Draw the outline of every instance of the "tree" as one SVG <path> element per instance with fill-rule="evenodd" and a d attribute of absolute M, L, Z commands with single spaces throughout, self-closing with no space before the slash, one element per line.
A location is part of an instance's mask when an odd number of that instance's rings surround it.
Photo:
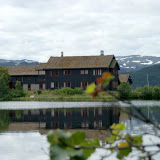
<path fill-rule="evenodd" d="M 22 85 L 21 87 L 21 82 L 17 81 L 15 87 L 16 88 L 12 90 L 12 96 L 15 97 L 21 97 L 25 96 L 25 95 Z"/>
<path fill-rule="evenodd" d="M 127 83 L 121 83 L 118 87 L 117 89 L 119 96 L 120 99 L 124 100 L 125 99 L 129 99 L 131 94 L 132 88 L 131 90 L 131 86 Z"/>
<path fill-rule="evenodd" d="M 9 87 L 10 77 L 8 73 L 8 70 L 5 68 L 1 66 L 0 67 L 0 98 L 1 102 L 3 100 L 10 100 L 11 98 L 10 90 Z"/>
<path fill-rule="evenodd" d="M 160 100 L 160 87 L 156 86 L 155 86 L 152 91 L 152 98 L 156 100 Z"/>

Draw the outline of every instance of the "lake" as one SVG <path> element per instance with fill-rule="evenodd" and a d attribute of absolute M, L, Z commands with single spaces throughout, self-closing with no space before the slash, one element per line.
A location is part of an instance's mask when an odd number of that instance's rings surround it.
<path fill-rule="evenodd" d="M 142 111 L 147 117 L 153 121 L 156 119 L 158 124 L 160 121 L 159 111 L 160 111 L 160 101 L 132 101 L 130 105 L 122 102 L 0 102 L 0 159 L 5 160 L 48 160 L 48 149 L 49 145 L 46 139 L 46 134 L 51 130 L 58 128 L 72 132 L 75 130 L 83 130 L 86 134 L 88 138 L 99 138 L 103 146 L 107 136 L 110 134 L 107 130 L 112 123 L 125 123 L 126 127 L 125 133 L 126 132 L 133 134 L 140 134 L 147 131 L 151 133 L 153 131 L 151 126 L 145 124 L 139 120 L 131 117 L 124 113 L 119 110 L 119 106 L 127 108 L 135 113 L 136 111 L 132 105 L 140 107 Z"/>

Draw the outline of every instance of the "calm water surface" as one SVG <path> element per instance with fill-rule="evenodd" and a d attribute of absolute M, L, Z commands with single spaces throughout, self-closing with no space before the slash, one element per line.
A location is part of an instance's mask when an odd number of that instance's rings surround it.
<path fill-rule="evenodd" d="M 50 129 L 54 129 L 58 128 L 70 130 L 77 129 L 81 129 L 85 130 L 89 137 L 97 137 L 97 132 L 99 137 L 103 141 L 102 131 L 101 133 L 96 129 L 106 130 L 114 123 L 126 123 L 126 132 L 133 134 L 138 134 L 146 131 L 153 132 L 150 126 L 146 125 L 140 121 L 125 114 L 119 111 L 119 106 L 127 107 L 131 109 L 135 112 L 133 108 L 129 105 L 121 102 L 60 102 L 0 102 L 0 160 L 48 160 L 48 149 L 49 145 L 46 139 L 46 134 Z M 160 101 L 132 101 L 132 104 L 136 106 L 141 107 L 143 112 L 146 116 L 152 120 L 156 119 L 157 123 L 160 123 Z M 104 137 L 106 136 L 104 133 Z"/>

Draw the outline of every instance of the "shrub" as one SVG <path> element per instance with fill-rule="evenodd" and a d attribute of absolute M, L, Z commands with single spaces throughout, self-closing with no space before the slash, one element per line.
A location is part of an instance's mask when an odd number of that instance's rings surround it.
<path fill-rule="evenodd" d="M 156 100 L 160 100 L 160 87 L 156 86 L 155 86 L 152 91 L 152 98 Z"/>
<path fill-rule="evenodd" d="M 152 98 L 152 87 L 150 87 L 146 85 L 142 88 L 141 92 L 142 94 L 142 98 L 146 100 L 151 100 Z"/>
<path fill-rule="evenodd" d="M 42 93 L 41 89 L 40 91 L 39 89 L 37 92 L 38 95 Z"/>
<path fill-rule="evenodd" d="M 124 100 L 125 99 L 129 99 L 131 95 L 131 90 L 132 92 L 131 86 L 127 83 L 121 83 L 118 87 L 117 89 L 118 93 L 120 99 Z"/>
<path fill-rule="evenodd" d="M 79 88 L 71 89 L 73 88 L 64 88 L 60 89 L 55 90 L 55 92 L 53 93 L 58 94 L 65 95 L 69 95 L 82 94 L 83 92 L 83 90 Z"/>
<path fill-rule="evenodd" d="M 15 97 L 13 98 L 18 97 L 24 97 L 25 95 L 25 93 L 22 86 L 21 87 L 21 83 L 18 81 L 17 80 L 15 87 L 15 89 L 12 89 L 12 97 Z"/>

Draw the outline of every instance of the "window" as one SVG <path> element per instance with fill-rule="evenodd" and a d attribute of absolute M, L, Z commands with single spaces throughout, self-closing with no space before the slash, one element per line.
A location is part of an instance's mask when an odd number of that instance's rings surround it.
<path fill-rule="evenodd" d="M 43 88 L 43 84 L 40 84 L 39 87 L 40 90 L 44 89 Z"/>
<path fill-rule="evenodd" d="M 59 82 L 51 82 L 51 88 L 59 88 Z"/>
<path fill-rule="evenodd" d="M 52 70 L 51 73 L 52 78 L 54 76 L 59 76 L 59 71 L 57 70 Z"/>
<path fill-rule="evenodd" d="M 69 70 L 64 70 L 63 74 L 66 75 L 71 75 L 71 71 Z"/>
<path fill-rule="evenodd" d="M 102 121 L 100 120 L 98 121 L 94 121 L 94 128 L 102 128 Z"/>
<path fill-rule="evenodd" d="M 89 122 L 82 122 L 81 124 L 81 128 L 89 128 Z"/>
<path fill-rule="evenodd" d="M 88 70 L 82 70 L 81 69 L 80 74 L 88 74 Z"/>
<path fill-rule="evenodd" d="M 93 75 L 101 75 L 102 73 L 101 69 L 97 69 L 93 70 Z"/>
<path fill-rule="evenodd" d="M 59 110 L 57 109 L 52 109 L 51 112 L 51 116 L 54 117 L 58 117 L 59 115 Z"/>
<path fill-rule="evenodd" d="M 113 70 L 113 74 L 118 74 L 118 70 Z"/>
<path fill-rule="evenodd" d="M 72 123 L 70 122 L 65 122 L 64 125 L 64 129 L 71 129 L 72 127 Z"/>
<path fill-rule="evenodd" d="M 88 86 L 88 82 L 86 81 L 84 81 L 80 83 L 80 85 L 82 88 L 86 88 Z"/>
<path fill-rule="evenodd" d="M 89 109 L 87 108 L 82 108 L 81 111 L 81 116 L 85 117 L 89 116 Z"/>
<path fill-rule="evenodd" d="M 32 85 L 28 84 L 28 90 L 31 90 L 31 86 Z"/>
<path fill-rule="evenodd" d="M 15 81 L 18 81 L 18 79 L 19 78 L 15 77 Z"/>
<path fill-rule="evenodd" d="M 72 111 L 69 109 L 64 109 L 64 116 L 66 117 L 70 117 L 72 115 Z"/>
<path fill-rule="evenodd" d="M 51 122 L 51 128 L 58 128 L 59 126 L 59 122 L 57 121 L 53 121 L 55 122 Z"/>
<path fill-rule="evenodd" d="M 32 77 L 28 76 L 28 80 L 31 80 L 31 78 Z"/>
<path fill-rule="evenodd" d="M 59 83 L 57 82 L 55 82 L 55 88 L 59 88 Z"/>
<path fill-rule="evenodd" d="M 54 88 L 54 82 L 51 82 L 51 88 Z"/>
<path fill-rule="evenodd" d="M 64 88 L 69 87 L 71 87 L 71 82 L 64 82 Z"/>
<path fill-rule="evenodd" d="M 101 116 L 102 114 L 102 108 L 94 108 L 94 116 L 96 117 L 97 116 Z"/>
<path fill-rule="evenodd" d="M 115 88 L 119 87 L 118 86 L 118 81 L 113 81 L 112 83 L 112 87 Z"/>

